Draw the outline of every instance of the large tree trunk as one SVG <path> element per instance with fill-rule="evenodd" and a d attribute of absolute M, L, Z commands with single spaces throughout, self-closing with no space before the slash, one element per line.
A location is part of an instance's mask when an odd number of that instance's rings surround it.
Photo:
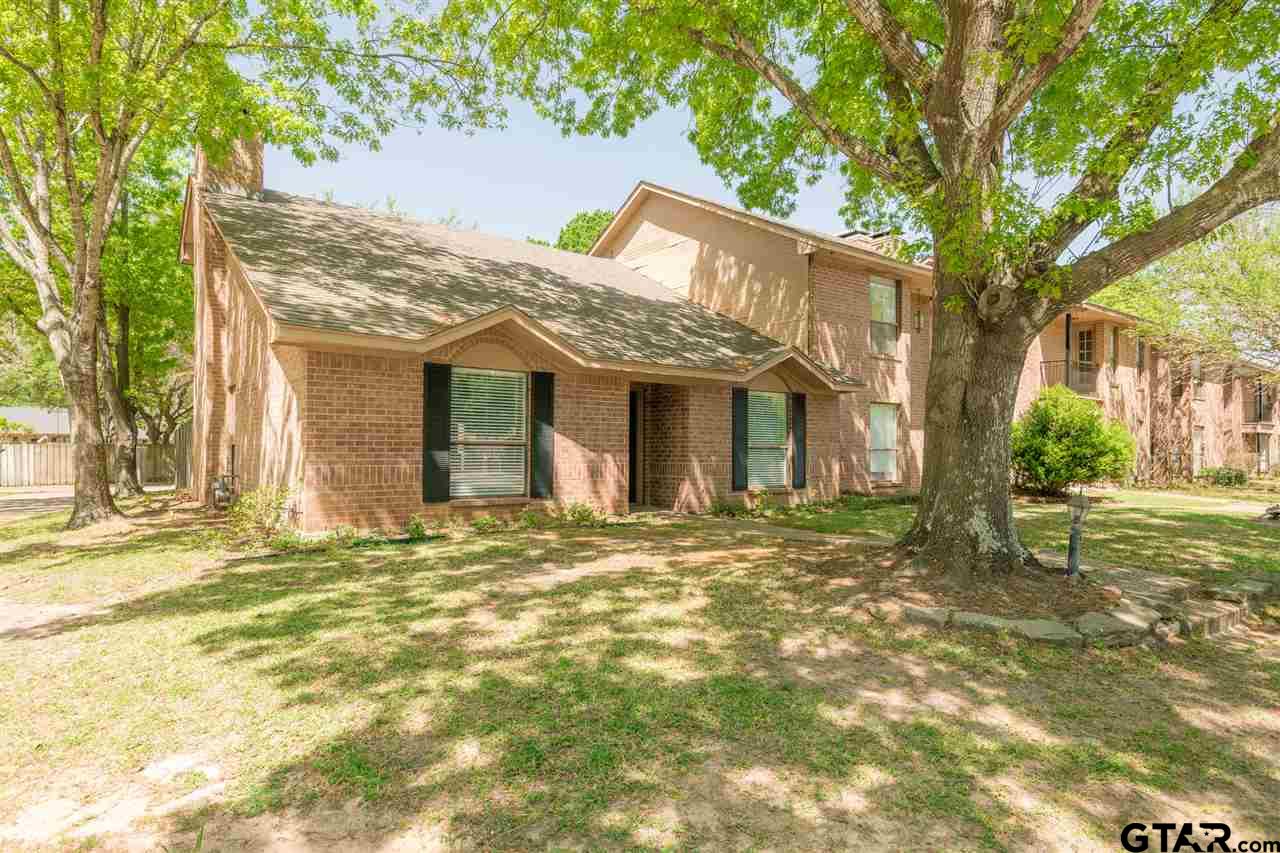
<path fill-rule="evenodd" d="M 940 306 L 934 315 L 934 343 L 926 394 L 925 447 L 922 490 L 917 515 L 903 542 L 925 557 L 943 564 L 951 576 L 968 583 L 1018 570 L 1032 559 L 1019 540 L 1013 517 L 1010 487 L 1010 429 L 1028 344 L 1026 334 L 1020 330 L 987 328 L 971 309 L 955 314 Z M 939 293 L 955 289 L 939 286 Z"/>
<path fill-rule="evenodd" d="M 73 344 L 58 360 L 58 365 L 71 405 L 71 425 L 75 473 L 75 494 L 73 510 L 66 529 L 76 529 L 120 515 L 111 495 L 107 461 L 107 448 L 101 427 L 96 369 L 97 363 L 96 324 L 88 323 L 89 329 L 77 328 L 70 337 Z M 79 326 L 87 325 L 83 319 Z"/>
<path fill-rule="evenodd" d="M 114 427 L 112 434 L 113 477 L 118 495 L 140 495 L 144 493 L 138 473 L 137 462 L 137 428 L 126 396 L 128 369 L 127 347 L 128 323 L 128 308 L 123 306 L 118 314 L 120 326 L 116 349 L 118 368 L 113 367 L 111 343 L 104 317 L 100 318 L 99 335 L 103 390 L 107 401 Z"/>

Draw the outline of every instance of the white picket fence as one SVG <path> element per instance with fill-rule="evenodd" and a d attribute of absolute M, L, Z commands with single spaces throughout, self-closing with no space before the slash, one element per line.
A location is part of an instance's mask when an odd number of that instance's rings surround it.
<path fill-rule="evenodd" d="M 70 485 L 74 484 L 73 446 L 69 443 L 45 443 L 41 444 L 0 444 L 0 487 Z M 171 483 L 173 479 L 173 448 L 165 445 L 138 445 L 139 476 L 147 483 Z"/>

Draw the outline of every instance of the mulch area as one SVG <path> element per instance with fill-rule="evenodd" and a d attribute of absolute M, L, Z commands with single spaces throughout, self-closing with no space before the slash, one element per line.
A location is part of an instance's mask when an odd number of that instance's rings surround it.
<path fill-rule="evenodd" d="M 994 579 L 991 583 L 967 584 L 958 582 L 938 567 L 925 565 L 897 546 L 867 546 L 850 555 L 827 560 L 817 555 L 798 558 L 808 572 L 829 577 L 833 585 L 850 588 L 850 592 L 861 593 L 867 604 L 883 601 L 927 607 L 942 607 L 1014 619 L 1043 618 L 1067 621 L 1091 611 L 1105 612 L 1116 604 L 1097 584 L 1084 579 L 1068 580 L 1057 570 L 1028 568 L 1009 576 Z"/>

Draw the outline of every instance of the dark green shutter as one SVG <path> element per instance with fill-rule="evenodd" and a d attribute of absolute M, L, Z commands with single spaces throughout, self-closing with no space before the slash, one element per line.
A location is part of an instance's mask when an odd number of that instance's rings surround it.
<path fill-rule="evenodd" d="M 446 364 L 425 363 L 423 397 L 424 401 L 423 422 L 423 503 L 447 502 L 450 497 L 450 398 L 451 366 Z"/>
<path fill-rule="evenodd" d="M 554 466 L 554 374 L 545 372 L 533 372 L 532 376 L 532 432 L 530 494 L 531 498 L 547 499 L 553 496 Z"/>
<path fill-rule="evenodd" d="M 897 324 L 896 337 L 900 337 L 905 320 L 904 314 L 903 285 L 902 280 L 895 280 L 895 309 Z"/>
<path fill-rule="evenodd" d="M 732 388 L 732 491 L 746 491 L 748 483 L 748 403 L 747 390 L 743 388 Z"/>
<path fill-rule="evenodd" d="M 806 437 L 807 430 L 806 413 L 806 396 L 801 393 L 792 393 L 792 430 L 794 450 L 793 487 L 798 489 L 806 487 L 806 470 L 807 466 Z"/>

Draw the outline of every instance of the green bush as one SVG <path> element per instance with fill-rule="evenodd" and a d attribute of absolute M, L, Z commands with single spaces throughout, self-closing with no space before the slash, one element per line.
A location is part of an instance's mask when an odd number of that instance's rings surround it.
<path fill-rule="evenodd" d="M 26 424 L 10 420 L 0 415 L 0 432 L 23 433 L 29 433 L 34 432 L 32 428 Z"/>
<path fill-rule="evenodd" d="M 256 542 L 267 542 L 285 527 L 285 508 L 290 496 L 288 488 L 273 486 L 262 486 L 240 494 L 228 509 L 228 523 L 233 535 Z"/>
<path fill-rule="evenodd" d="M 1046 388 L 1023 416 L 1013 426 L 1011 438 L 1014 474 L 1020 487 L 1039 494 L 1061 495 L 1071 486 L 1125 478 L 1132 472 L 1137 444 L 1122 422 L 1106 420 L 1097 404 L 1081 397 L 1063 386 L 1057 385 Z"/>
<path fill-rule="evenodd" d="M 557 521 L 564 526 L 573 527 L 593 528 L 604 527 L 607 523 L 607 517 L 589 504 L 578 502 L 573 502 L 559 509 Z"/>
<path fill-rule="evenodd" d="M 405 525 L 404 532 L 411 541 L 416 541 L 425 540 L 428 535 L 428 524 L 420 514 L 415 514 L 410 516 Z"/>
<path fill-rule="evenodd" d="M 1249 475 L 1245 470 L 1224 466 L 1223 467 L 1207 468 L 1200 472 L 1199 477 L 1212 485 L 1222 487 L 1242 487 L 1248 485 Z"/>
<path fill-rule="evenodd" d="M 515 525 L 518 529 L 527 530 L 535 530 L 544 528 L 550 526 L 552 519 L 542 513 L 532 510 L 527 509 L 520 512 L 517 516 Z"/>
<path fill-rule="evenodd" d="M 484 534 L 497 532 L 502 530 L 505 526 L 503 521 L 491 515 L 486 514 L 475 517 L 470 522 L 471 528 L 477 533 Z"/>

